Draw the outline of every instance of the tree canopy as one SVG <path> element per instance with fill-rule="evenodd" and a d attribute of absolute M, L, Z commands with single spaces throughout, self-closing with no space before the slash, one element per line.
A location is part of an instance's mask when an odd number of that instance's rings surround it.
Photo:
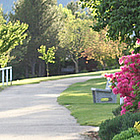
<path fill-rule="evenodd" d="M 83 48 L 88 44 L 85 44 L 85 43 L 88 38 L 86 36 L 89 32 L 89 35 L 92 31 L 92 35 L 94 35 L 92 29 L 91 30 L 88 24 L 89 22 L 93 22 L 89 19 L 83 19 L 79 18 L 72 14 L 72 11 L 65 8 L 63 8 L 63 12 L 67 15 L 64 21 L 64 25 L 62 29 L 60 30 L 59 35 L 59 46 L 65 50 L 66 54 L 68 59 L 70 59 L 74 62 L 75 66 L 75 72 L 78 73 L 79 71 L 78 64 L 78 60 L 81 56 L 81 52 L 83 52 Z"/>
<path fill-rule="evenodd" d="M 49 64 L 50 75 L 55 75 L 67 73 L 61 69 L 66 68 L 69 66 L 75 67 L 75 70 L 76 73 L 83 70 L 91 71 L 95 69 L 109 68 L 115 65 L 116 68 L 116 60 L 124 53 L 123 48 L 126 48 L 117 42 L 110 41 L 106 41 L 104 36 L 109 28 L 109 26 L 104 27 L 103 30 L 98 33 L 90 28 L 94 23 L 98 23 L 98 21 L 93 19 L 91 12 L 93 10 L 85 8 L 85 10 L 81 10 L 80 5 L 78 7 L 78 3 L 70 2 L 65 8 L 61 5 L 57 6 L 56 0 L 19 0 L 15 3 L 15 7 L 13 8 L 14 12 L 10 14 L 8 20 L 12 22 L 7 22 L 4 18 L 0 17 L 1 24 L 3 24 L 10 29 L 10 25 L 24 25 L 26 22 L 29 26 L 28 30 L 24 31 L 29 35 L 23 42 L 23 45 L 19 45 L 15 44 L 17 46 L 11 45 L 14 49 L 10 53 L 11 49 L 6 48 L 4 53 L 2 55 L 0 54 L 0 64 L 4 66 L 8 61 L 8 59 L 11 60 L 10 56 L 13 55 L 14 59 L 10 63 L 13 67 L 13 74 L 15 79 L 20 78 L 40 76 L 46 76 L 46 67 L 48 67 L 42 59 L 39 59 L 40 53 L 37 51 L 42 45 L 47 47 L 43 49 L 45 54 L 53 45 L 56 49 L 55 54 L 55 64 Z M 95 12 L 96 8 L 93 12 L 95 16 Z M 91 67 L 90 62 L 93 62 Z M 101 3 L 95 3 L 98 5 Z M 17 31 L 16 35 L 19 35 Z M 1 63 L 1 59 L 3 62 L 5 63 Z M 10 33 L 9 30 L 6 32 Z M 73 73 L 75 71 L 70 71 Z M 5 36 L 8 37 L 8 35 Z M 3 60 L 4 58 L 5 62 Z"/>
<path fill-rule="evenodd" d="M 120 42 L 125 42 L 129 45 L 133 47 L 135 43 L 137 38 L 140 38 L 140 1 L 138 0 L 96 0 L 79 0 L 82 2 L 83 6 L 84 7 L 88 7 L 92 9 L 93 11 L 94 18 L 96 21 L 97 22 L 93 25 L 93 29 L 97 31 L 99 31 L 107 27 L 107 35 L 110 39 L 115 40 L 120 40 Z"/>
<path fill-rule="evenodd" d="M 49 72 L 48 63 L 55 63 L 54 58 L 55 60 L 55 55 L 54 57 L 55 53 L 54 50 L 55 52 L 55 47 L 54 46 L 48 49 L 46 54 L 46 46 L 43 45 L 42 44 L 38 50 L 38 52 L 42 54 L 43 55 L 38 57 L 43 60 L 44 60 L 47 66 L 47 76 L 49 76 Z"/>
<path fill-rule="evenodd" d="M 9 21 L 8 23 L 4 18 L 2 13 L 2 9 L 0 9 L 0 53 L 3 54 L 1 53 L 8 51 L 6 50 L 12 49 L 16 46 L 23 43 L 21 42 L 26 38 L 27 34 L 24 32 L 27 30 L 28 26 L 27 24 L 21 23 L 19 22 L 21 21 L 16 21 L 13 25 L 13 23 Z"/>
<path fill-rule="evenodd" d="M 7 63 L 11 61 L 14 57 L 12 57 L 10 56 L 11 52 L 16 46 L 20 44 L 20 45 L 23 44 L 23 40 L 26 38 L 27 34 L 25 33 L 28 28 L 28 25 L 24 23 L 19 23 L 21 22 L 16 20 L 15 23 L 10 22 L 12 21 L 7 22 L 4 17 L 2 9 L 0 9 L 0 63 L 1 67 L 3 67 L 7 66 Z"/>
<path fill-rule="evenodd" d="M 13 8 L 14 12 L 14 14 L 11 13 L 10 18 L 10 19 L 14 21 L 18 19 L 19 20 L 28 24 L 29 26 L 28 33 L 30 37 L 30 38 L 26 45 L 27 47 L 27 52 L 25 56 L 24 54 L 24 59 L 22 63 L 22 65 L 24 65 L 26 69 L 26 77 L 30 76 L 28 75 L 36 76 L 34 75 L 44 76 L 45 74 L 45 70 L 44 72 L 45 66 L 43 62 L 43 61 L 38 58 L 39 54 L 37 50 L 41 45 L 45 45 L 48 49 L 49 48 L 56 45 L 58 42 L 58 38 L 57 34 L 60 27 L 61 26 L 58 9 L 57 5 L 56 0 L 20 0 L 15 3 L 15 7 Z"/>
<path fill-rule="evenodd" d="M 106 35 L 106 31 L 105 29 L 98 32 L 95 31 L 91 32 L 87 32 L 89 33 L 85 36 L 89 39 L 86 40 L 89 41 L 84 43 L 87 45 L 84 50 L 84 52 L 82 52 L 82 56 L 87 58 L 87 60 L 93 59 L 99 62 L 100 62 L 101 65 L 103 69 L 104 69 L 112 65 L 113 63 L 116 64 L 116 68 L 118 65 L 118 58 L 122 56 L 123 56 L 124 52 L 126 48 L 126 44 L 125 43 L 121 43 L 120 45 L 119 41 L 106 40 L 105 33 Z"/>

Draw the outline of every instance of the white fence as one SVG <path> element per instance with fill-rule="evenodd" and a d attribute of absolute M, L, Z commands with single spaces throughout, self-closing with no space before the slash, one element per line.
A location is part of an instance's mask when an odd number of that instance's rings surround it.
<path fill-rule="evenodd" d="M 4 87 L 5 80 L 5 76 L 6 78 L 6 85 L 8 85 L 9 77 L 9 70 L 10 72 L 10 82 L 12 86 L 12 67 L 6 67 L 4 68 L 0 68 L 0 71 L 2 71 L 2 84 Z M 5 74 L 6 71 L 6 76 Z"/>

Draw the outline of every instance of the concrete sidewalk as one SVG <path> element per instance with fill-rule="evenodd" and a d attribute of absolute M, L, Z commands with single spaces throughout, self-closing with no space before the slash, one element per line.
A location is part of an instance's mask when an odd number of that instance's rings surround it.
<path fill-rule="evenodd" d="M 65 108 L 57 103 L 57 98 L 60 94 L 63 91 L 70 85 L 77 82 L 82 82 L 88 80 L 92 78 L 98 78 L 96 77 L 79 77 L 77 78 L 71 78 L 51 81 L 43 82 L 39 84 L 16 86 L 10 87 L 0 92 L 0 140 L 88 140 L 79 134 L 88 130 L 94 129 L 94 127 L 86 126 L 80 126 L 76 121 L 73 116 L 70 115 L 70 111 Z"/>

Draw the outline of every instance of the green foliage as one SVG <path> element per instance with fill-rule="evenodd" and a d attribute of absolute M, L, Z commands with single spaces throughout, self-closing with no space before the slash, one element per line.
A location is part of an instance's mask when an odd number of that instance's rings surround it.
<path fill-rule="evenodd" d="M 135 136 L 139 135 L 138 130 L 137 132 L 136 128 L 128 128 L 128 130 L 123 131 L 119 134 L 115 135 L 112 140 L 128 140 L 129 138 L 133 138 Z"/>
<path fill-rule="evenodd" d="M 24 32 L 27 30 L 28 26 L 27 24 L 21 23 L 19 22 L 21 21 L 16 21 L 14 24 L 11 22 L 6 23 L 6 22 L 3 17 L 1 9 L 0 10 L 0 53 L 2 54 L 4 52 L 8 51 L 10 49 L 16 48 L 14 47 L 18 45 L 23 43 L 21 42 L 26 38 L 27 34 Z"/>
<path fill-rule="evenodd" d="M 72 1 L 67 4 L 67 9 L 70 9 L 71 10 L 73 15 L 77 14 L 75 13 L 78 12 L 79 9 L 80 11 L 80 8 L 78 4 L 78 2 L 74 2 Z"/>
<path fill-rule="evenodd" d="M 27 46 L 26 53 L 22 59 L 24 59 L 18 65 L 24 66 L 25 68 L 24 72 L 27 78 L 30 74 L 33 77 L 37 75 L 38 76 L 44 76 L 45 74 L 45 66 L 43 61 L 38 58 L 39 54 L 37 50 L 41 45 L 45 45 L 47 49 L 58 44 L 58 32 L 62 24 L 61 23 L 61 16 L 57 6 L 56 0 L 18 0 L 15 4 L 14 8 L 13 9 L 14 12 L 10 14 L 10 18 L 12 21 L 16 21 L 17 19 L 28 24 L 29 24 L 29 28 L 27 32 L 28 32 L 30 39 L 23 46 L 23 47 Z"/>
<path fill-rule="evenodd" d="M 27 34 L 24 32 L 28 29 L 28 25 L 23 23 L 22 24 L 18 21 L 16 21 L 13 25 L 13 23 L 9 21 L 10 22 L 6 22 L 6 20 L 4 18 L 2 9 L 0 9 L 0 63 L 1 67 L 3 67 L 7 66 L 7 63 L 11 61 L 14 57 L 11 57 L 10 54 L 13 48 L 14 49 L 17 45 L 22 44 L 23 44 L 23 40 L 26 38 Z"/>
<path fill-rule="evenodd" d="M 52 47 L 48 49 L 47 54 L 46 52 L 46 46 L 42 45 L 42 47 L 41 45 L 39 50 L 38 48 L 38 52 L 42 54 L 44 56 L 39 56 L 40 59 L 44 60 L 46 64 L 50 63 L 54 63 L 56 62 L 52 59 L 55 59 L 54 54 L 55 56 L 55 51 L 54 53 L 55 47 Z"/>
<path fill-rule="evenodd" d="M 116 116 L 120 115 L 121 113 L 122 108 L 121 108 L 123 105 L 124 104 L 120 105 L 116 108 L 113 110 L 112 109 L 112 113 Z"/>
<path fill-rule="evenodd" d="M 85 3 L 83 3 L 83 7 L 89 7 L 93 9 L 94 18 L 95 18 L 97 22 L 96 23 L 93 27 L 94 30 L 99 31 L 103 29 L 106 27 L 108 28 L 107 32 L 107 36 L 113 40 L 119 40 L 119 38 L 121 42 L 124 41 L 130 45 L 133 46 L 136 41 L 136 39 L 140 37 L 140 22 L 139 24 L 140 18 L 140 1 L 138 0 L 132 0 L 134 1 L 128 0 L 118 0 L 120 1 L 112 0 L 102 0 L 104 1 L 96 0 L 80 0 Z M 130 35 L 134 35 L 134 36 L 130 38 Z M 135 36 L 134 34 L 135 32 Z"/>
<path fill-rule="evenodd" d="M 99 133 L 100 138 L 103 140 L 112 140 L 113 137 L 117 134 L 121 133 L 121 131 L 128 130 L 128 128 L 130 128 L 134 126 L 135 122 L 135 121 L 139 121 L 140 119 L 140 113 L 129 113 L 129 112 L 121 116 L 118 116 L 112 119 L 109 119 L 101 123 Z"/>
<path fill-rule="evenodd" d="M 46 46 L 42 45 L 42 47 L 41 45 L 39 50 L 38 48 L 38 52 L 42 54 L 43 55 L 38 57 L 43 60 L 44 60 L 47 66 L 47 77 L 49 74 L 48 70 L 49 71 L 48 67 L 48 63 L 54 63 L 56 62 L 52 59 L 55 59 L 54 54 L 55 56 L 55 51 L 54 53 L 55 47 L 54 46 L 48 49 L 47 54 L 46 51 Z"/>
<path fill-rule="evenodd" d="M 136 122 L 135 121 L 134 129 L 135 127 L 140 134 L 140 121 Z"/>
<path fill-rule="evenodd" d="M 60 29 L 59 36 L 59 42 L 60 40 L 59 46 L 65 50 L 67 58 L 71 60 L 72 60 L 75 65 L 75 72 L 77 73 L 79 72 L 78 61 L 78 60 L 81 56 L 81 52 L 83 52 L 85 47 L 85 46 L 89 46 L 88 41 L 91 36 L 94 36 L 94 33 L 89 26 L 89 22 L 92 26 L 92 21 L 89 19 L 87 19 L 75 18 L 74 14 L 73 16 L 71 10 L 69 10 L 65 8 L 63 8 L 62 11 L 65 16 L 64 22 L 64 26 L 61 31 Z M 89 35 L 89 36 L 86 35 L 90 34 Z"/>
<path fill-rule="evenodd" d="M 140 135 L 136 135 L 132 138 L 127 139 L 129 140 L 140 140 Z"/>
<path fill-rule="evenodd" d="M 7 51 L 1 54 L 0 57 L 0 64 L 2 68 L 7 66 L 7 63 L 11 61 L 13 58 L 14 60 L 14 56 L 10 56 L 10 54 L 11 50 L 10 50 L 8 51 Z"/>
<path fill-rule="evenodd" d="M 95 32 L 95 31 L 91 33 L 92 32 L 88 32 L 88 34 L 86 34 L 87 39 L 85 44 L 88 44 L 84 50 L 84 52 L 82 52 L 82 56 L 87 58 L 88 59 L 93 59 L 100 62 L 102 66 L 103 69 L 109 68 L 111 66 L 109 65 L 118 66 L 118 58 L 124 55 L 124 53 L 123 53 L 126 47 L 126 44 L 120 44 L 119 41 L 114 41 L 114 42 L 111 40 L 106 40 L 106 35 L 105 37 L 106 31 L 106 29 L 103 29 L 103 30 L 99 32 Z"/>

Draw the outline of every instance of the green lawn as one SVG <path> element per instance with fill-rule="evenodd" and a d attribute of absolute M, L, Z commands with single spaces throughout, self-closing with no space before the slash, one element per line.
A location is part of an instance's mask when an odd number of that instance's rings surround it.
<path fill-rule="evenodd" d="M 94 104 L 93 101 L 91 89 L 91 87 L 101 88 L 105 88 L 106 83 L 106 79 L 105 78 L 101 78 L 99 79 L 94 79 L 86 81 L 87 82 L 77 83 L 72 85 L 62 93 L 60 97 L 58 97 L 58 100 L 59 104 L 66 106 L 71 112 L 71 113 L 77 120 L 81 125 L 90 125 L 97 126 L 103 121 L 109 118 L 111 118 L 113 117 L 112 110 L 113 109 L 119 106 L 119 95 L 117 98 L 117 104 L 111 104 L 107 103 L 99 104 L 99 103 Z"/>

